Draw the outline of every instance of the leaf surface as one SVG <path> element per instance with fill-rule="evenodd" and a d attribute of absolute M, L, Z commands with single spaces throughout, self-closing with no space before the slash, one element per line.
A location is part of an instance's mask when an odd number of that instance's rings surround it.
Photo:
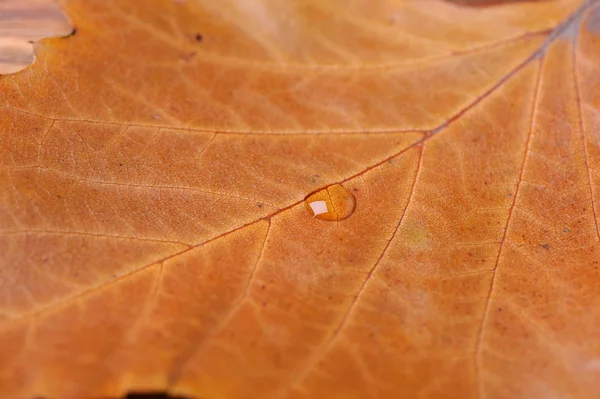
<path fill-rule="evenodd" d="M 70 37 L 44 40 L 36 48 L 36 63 L 21 73 L 0 78 L 0 398 L 114 397 L 133 391 L 155 390 L 203 398 L 600 398 L 600 201 L 600 2 L 559 0 L 472 7 L 441 1 L 137 1 L 65 0 L 62 5 L 78 32 Z M 334 184 L 355 196 L 354 213 L 342 221 L 314 219 L 303 199 Z"/>

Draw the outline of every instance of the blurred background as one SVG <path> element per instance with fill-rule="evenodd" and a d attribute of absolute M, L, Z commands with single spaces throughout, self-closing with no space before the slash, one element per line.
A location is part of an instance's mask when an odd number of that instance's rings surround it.
<path fill-rule="evenodd" d="M 0 74 L 14 73 L 24 68 L 32 63 L 34 58 L 33 51 L 34 41 L 47 37 L 64 36 L 70 34 L 73 29 L 68 19 L 62 12 L 56 1 L 50 0 L 0 0 Z"/>

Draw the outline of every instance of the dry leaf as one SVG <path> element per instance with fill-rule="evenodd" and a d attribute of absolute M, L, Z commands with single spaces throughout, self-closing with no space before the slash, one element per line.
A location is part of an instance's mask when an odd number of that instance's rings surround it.
<path fill-rule="evenodd" d="M 37 47 L 36 62 L 23 72 L 0 77 L 0 398 L 70 398 L 119 396 L 129 391 L 155 390 L 204 398 L 600 398 L 600 240 L 600 2 L 563 0 L 471 7 L 437 0 L 331 1 L 137 1 L 65 0 L 62 5 L 78 32 L 70 37 L 44 40 Z M 356 203 L 349 218 L 316 219 L 303 199 L 323 189 L 325 205 L 352 203 L 336 195 L 351 195 Z"/>

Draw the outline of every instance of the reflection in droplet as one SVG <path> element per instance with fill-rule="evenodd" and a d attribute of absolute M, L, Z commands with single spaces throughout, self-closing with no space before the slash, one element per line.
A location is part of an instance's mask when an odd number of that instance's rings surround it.
<path fill-rule="evenodd" d="M 322 214 L 328 213 L 328 209 L 327 204 L 325 201 L 314 201 L 309 204 L 315 216 Z"/>
<path fill-rule="evenodd" d="M 339 184 L 334 184 L 311 194 L 306 197 L 305 202 L 307 208 L 315 218 L 328 221 L 336 221 L 346 219 L 354 212 L 356 203 L 355 197 L 345 188 Z"/>

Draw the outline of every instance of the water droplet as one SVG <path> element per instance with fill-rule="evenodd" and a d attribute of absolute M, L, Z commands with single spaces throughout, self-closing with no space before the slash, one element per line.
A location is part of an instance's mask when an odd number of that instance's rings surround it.
<path fill-rule="evenodd" d="M 334 184 L 308 195 L 304 201 L 309 211 L 315 218 L 328 221 L 336 221 L 346 219 L 355 211 L 356 201 L 352 193 L 339 184 Z"/>

